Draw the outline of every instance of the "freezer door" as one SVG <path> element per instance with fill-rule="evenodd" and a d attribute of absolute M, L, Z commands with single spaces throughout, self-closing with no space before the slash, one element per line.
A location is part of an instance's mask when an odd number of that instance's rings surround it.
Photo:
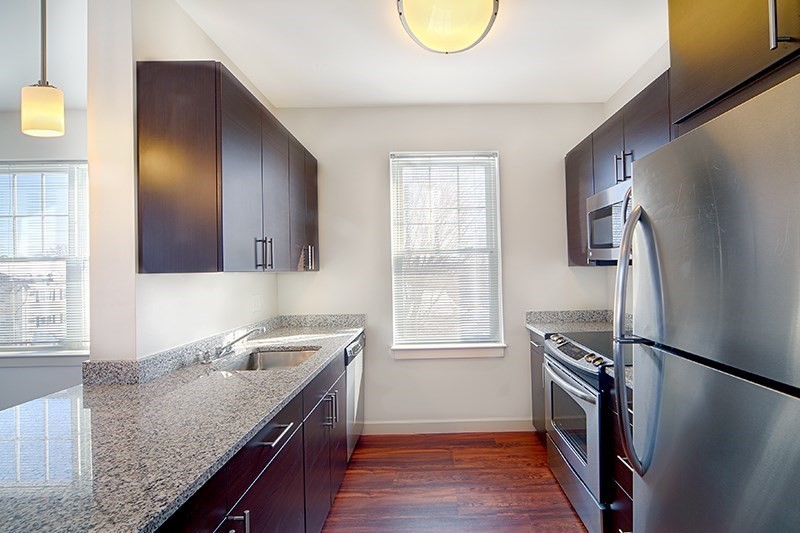
<path fill-rule="evenodd" d="M 645 210 L 633 243 L 633 297 L 634 333 L 666 346 L 711 359 L 800 389 L 800 77 L 795 77 L 678 139 L 634 164 L 633 201 Z M 657 259 L 646 254 L 650 244 L 645 231 L 652 227 Z"/>
<path fill-rule="evenodd" d="M 644 462 L 650 465 L 642 477 L 634 476 L 634 530 L 647 533 L 714 531 L 737 532 L 796 531 L 800 522 L 800 501 L 797 490 L 797 481 L 800 465 L 800 400 L 653 348 L 636 346 L 634 361 L 634 440 L 638 454 L 651 456 Z"/>

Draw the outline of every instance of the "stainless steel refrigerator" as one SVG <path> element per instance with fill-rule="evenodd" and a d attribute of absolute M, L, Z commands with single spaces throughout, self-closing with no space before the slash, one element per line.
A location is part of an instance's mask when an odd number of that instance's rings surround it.
<path fill-rule="evenodd" d="M 632 251 L 632 262 L 618 261 L 615 307 L 615 353 L 623 343 L 634 343 L 633 439 L 622 439 L 639 475 L 634 476 L 634 531 L 643 532 L 723 531 L 727 532 L 800 531 L 800 77 L 795 77 L 674 141 L 635 164 L 633 182 L 633 211 L 627 222 L 620 257 Z M 633 336 L 623 337 L 627 273 L 631 273 Z M 627 409 L 618 410 L 627 423 Z"/>

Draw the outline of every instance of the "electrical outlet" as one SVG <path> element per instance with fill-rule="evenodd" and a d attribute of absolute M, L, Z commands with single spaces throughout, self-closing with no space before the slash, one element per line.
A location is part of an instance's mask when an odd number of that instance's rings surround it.
<path fill-rule="evenodd" d="M 255 294 L 253 295 L 252 296 L 252 310 L 253 312 L 257 312 L 261 310 L 262 308 L 262 296 L 259 294 Z"/>

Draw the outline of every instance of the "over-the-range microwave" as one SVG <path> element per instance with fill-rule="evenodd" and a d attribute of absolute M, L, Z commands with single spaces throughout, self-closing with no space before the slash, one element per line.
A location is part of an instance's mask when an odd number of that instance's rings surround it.
<path fill-rule="evenodd" d="M 617 261 L 619 253 L 619 249 L 626 220 L 632 209 L 631 201 L 631 181 L 627 180 L 600 192 L 586 199 L 587 215 L 588 257 L 589 263 L 611 264 Z"/>

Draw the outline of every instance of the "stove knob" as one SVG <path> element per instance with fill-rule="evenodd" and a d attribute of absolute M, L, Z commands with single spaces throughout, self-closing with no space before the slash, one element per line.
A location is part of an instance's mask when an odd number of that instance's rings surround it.
<path fill-rule="evenodd" d="M 585 356 L 585 360 L 590 363 L 594 363 L 592 362 L 598 357 L 592 354 L 588 354 L 590 355 Z"/>
<path fill-rule="evenodd" d="M 597 367 L 602 365 L 604 363 L 604 359 L 602 357 L 598 356 L 598 357 L 593 360 L 595 361 L 592 361 L 592 364 Z"/>

